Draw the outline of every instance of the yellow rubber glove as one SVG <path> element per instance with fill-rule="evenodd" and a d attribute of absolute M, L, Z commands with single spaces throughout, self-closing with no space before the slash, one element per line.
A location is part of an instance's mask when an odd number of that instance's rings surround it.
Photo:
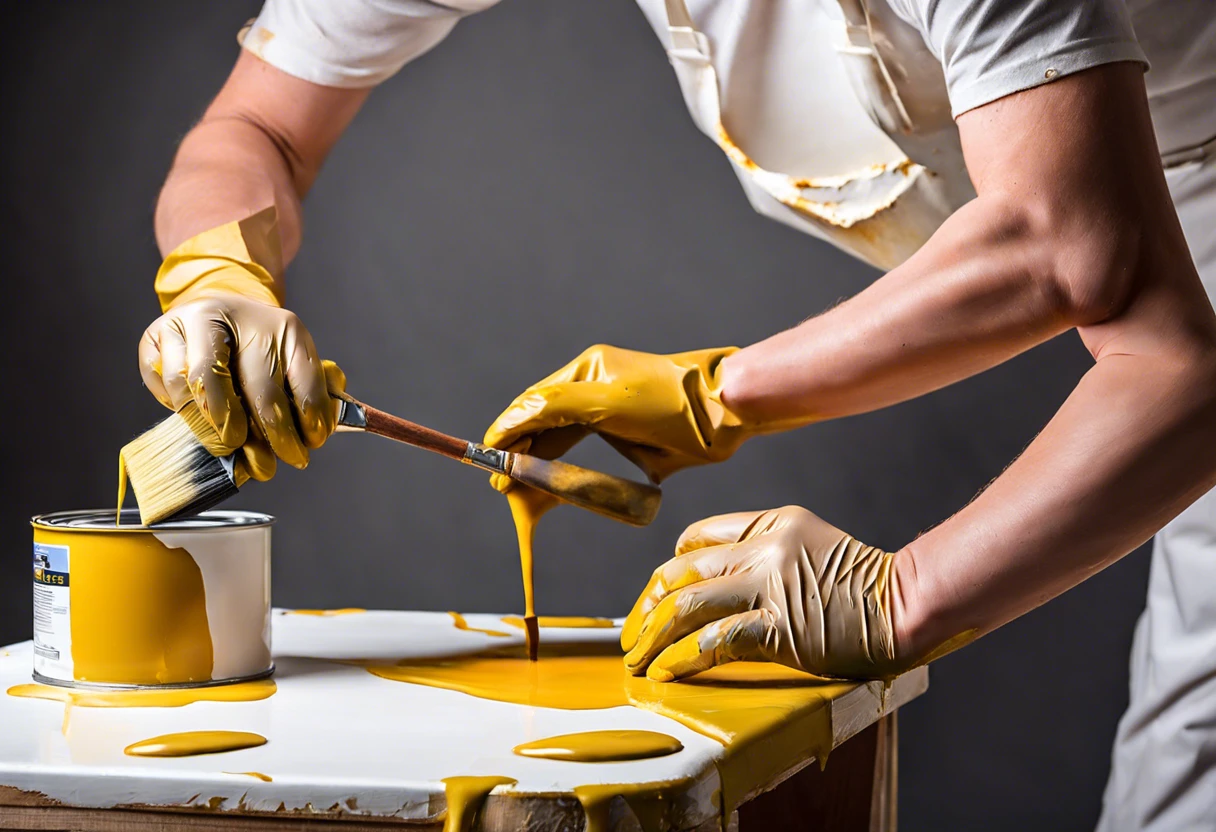
<path fill-rule="evenodd" d="M 855 679 L 892 678 L 912 666 L 897 655 L 893 601 L 898 591 L 891 578 L 892 554 L 861 543 L 803 508 L 790 506 L 776 510 L 719 515 L 692 525 L 681 535 L 674 558 L 657 569 L 624 624 L 621 641 L 629 671 L 662 682 L 686 677 L 714 666 L 740 660 L 775 662 L 820 676 Z"/>
<path fill-rule="evenodd" d="M 244 219 L 206 231 L 181 244 L 165 258 L 154 283 L 164 314 L 147 328 L 139 345 L 139 362 L 145 385 L 161 403 L 174 411 L 193 400 L 212 423 L 226 448 L 243 450 L 239 459 L 254 479 L 269 480 L 276 470 L 276 456 L 296 468 L 307 467 L 310 448 L 320 447 L 335 429 L 335 408 L 327 388 L 326 371 L 307 330 L 293 312 L 283 309 L 282 262 L 276 210 L 273 206 Z M 342 373 L 334 366 L 329 374 L 331 383 L 343 383 Z"/>
<path fill-rule="evenodd" d="M 552 458 L 562 455 L 590 431 L 597 433 L 657 483 L 682 468 L 725 460 L 753 433 L 721 401 L 720 381 L 714 376 L 721 360 L 737 350 L 732 347 L 658 356 L 599 344 L 586 350 L 570 364 L 524 391 L 494 422 L 484 436 L 485 445 Z M 510 482 L 497 476 L 491 481 L 502 491 Z"/>

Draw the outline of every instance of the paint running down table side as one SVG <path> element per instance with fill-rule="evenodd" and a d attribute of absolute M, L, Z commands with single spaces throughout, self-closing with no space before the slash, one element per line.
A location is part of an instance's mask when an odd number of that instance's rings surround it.
<path fill-rule="evenodd" d="M 213 823 L 205 828 L 237 829 L 257 816 L 260 828 L 295 829 L 304 821 L 333 820 L 336 831 L 400 821 L 413 829 L 442 829 L 445 803 L 442 779 L 463 776 L 499 776 L 517 781 L 490 794 L 474 828 L 482 830 L 582 828 L 582 809 L 574 794 L 608 784 L 673 783 L 669 830 L 719 829 L 723 744 L 644 700 L 585 710 L 569 710 L 481 698 L 427 685 L 403 683 L 371 674 L 361 664 L 434 664 L 446 657 L 522 648 L 523 632 L 490 615 L 466 615 L 473 629 L 458 630 L 447 613 L 370 612 L 331 616 L 277 614 L 273 617 L 277 692 L 269 698 L 248 702 L 202 702 L 178 708 L 73 708 L 66 720 L 62 703 L 0 696 L 0 827 L 18 822 L 30 828 L 55 828 L 47 822 L 84 829 L 111 829 L 120 816 L 142 819 L 170 811 L 177 819 Z M 815 755 L 803 750 L 777 771 L 736 783 L 739 830 L 778 829 L 771 819 L 782 815 L 781 800 L 850 789 L 872 815 L 893 797 L 893 717 L 882 717 L 926 690 L 928 673 L 923 668 L 897 680 L 885 696 L 877 682 L 852 688 L 828 702 L 832 748 L 860 736 L 832 752 L 826 771 L 810 765 Z M 654 731 L 676 738 L 684 750 L 662 757 L 614 763 L 579 763 L 519 757 L 510 752 L 516 745 L 558 735 L 597 730 Z M 122 748 L 157 735 L 194 730 L 250 731 L 268 738 L 266 746 L 200 757 L 138 758 L 123 756 Z M 617 638 L 617 629 L 547 629 L 542 644 L 593 645 L 603 654 Z M 29 681 L 30 646 L 25 642 L 0 655 L 0 690 Z M 629 810 L 617 800 L 612 806 L 614 819 Z M 746 748 L 742 750 L 743 770 L 753 769 Z M 490 636 L 474 628 L 506 633 Z"/>

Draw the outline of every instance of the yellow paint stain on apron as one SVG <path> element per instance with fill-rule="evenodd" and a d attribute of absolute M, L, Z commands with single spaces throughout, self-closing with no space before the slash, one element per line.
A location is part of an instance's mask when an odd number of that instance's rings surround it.
<path fill-rule="evenodd" d="M 158 685 L 210 681 L 213 667 L 212 641 L 207 616 L 203 578 L 196 561 L 186 550 L 167 547 L 152 534 L 101 530 L 90 535 L 36 526 L 35 542 L 71 548 L 71 648 L 75 680 L 108 684 Z"/>
<path fill-rule="evenodd" d="M 477 814 L 492 790 L 499 785 L 514 785 L 517 781 L 511 778 L 496 776 L 458 776 L 443 779 L 447 806 L 444 823 L 444 832 L 470 832 Z"/>
<path fill-rule="evenodd" d="M 175 757 L 219 753 L 255 747 L 266 744 L 266 738 L 258 734 L 244 731 L 205 730 L 165 734 L 136 742 L 124 748 L 124 754 L 131 756 L 154 757 Z"/>
<path fill-rule="evenodd" d="M 239 776 L 248 776 L 266 782 L 273 782 L 273 778 L 269 775 L 259 772 L 254 771 L 238 772 L 231 772 L 225 771 L 221 773 Z"/>
<path fill-rule="evenodd" d="M 858 688 L 859 683 L 823 680 L 776 664 L 741 662 L 724 665 L 680 682 L 662 683 L 631 675 L 624 669 L 620 647 L 612 644 L 544 644 L 539 662 L 530 662 L 520 647 L 506 647 L 474 654 L 386 664 L 373 661 L 361 662 L 369 672 L 382 678 L 446 689 L 485 699 L 529 706 L 574 710 L 599 709 L 629 705 L 666 716 L 722 744 L 726 750 L 719 764 L 726 806 L 733 808 L 753 783 L 768 782 L 811 757 L 824 762 L 833 745 L 831 702 Z"/>
<path fill-rule="evenodd" d="M 365 613 L 368 610 L 361 608 L 341 608 L 339 609 L 301 609 L 285 610 L 284 614 L 302 615 L 326 617 Z"/>
<path fill-rule="evenodd" d="M 579 616 L 538 616 L 536 620 L 539 628 L 611 628 L 615 626 L 612 619 L 599 617 Z M 520 629 L 525 629 L 525 620 L 518 616 L 505 616 L 500 620 L 506 625 Z"/>
<path fill-rule="evenodd" d="M 448 615 L 452 617 L 455 628 L 460 630 L 480 633 L 495 637 L 510 637 L 509 633 L 491 629 L 481 628 L 471 626 L 462 614 L 454 611 L 449 611 Z M 521 619 L 519 626 L 523 626 Z"/>
<path fill-rule="evenodd" d="M 666 734 L 651 731 L 633 730 L 602 730 L 567 734 L 536 740 L 518 745 L 512 751 L 519 756 L 574 762 L 616 762 L 650 758 L 669 755 L 681 751 L 684 747 L 679 740 Z"/>

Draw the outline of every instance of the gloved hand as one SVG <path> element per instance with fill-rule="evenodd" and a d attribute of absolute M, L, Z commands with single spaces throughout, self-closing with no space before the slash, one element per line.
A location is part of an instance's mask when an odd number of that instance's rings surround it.
<path fill-rule="evenodd" d="M 682 468 L 725 460 L 753 433 L 721 400 L 720 380 L 715 375 L 720 361 L 737 350 L 732 347 L 666 355 L 659 355 L 600 345 L 589 348 L 567 366 L 525 390 L 492 424 L 484 436 L 485 445 L 552 458 L 562 455 L 591 431 L 596 432 L 657 483 Z M 492 480 L 501 491 L 509 488 L 509 480 L 499 476 Z"/>
<path fill-rule="evenodd" d="M 894 636 L 899 587 L 892 574 L 892 554 L 865 545 L 802 508 L 791 506 L 775 510 L 721 515 L 692 524 L 678 540 L 675 558 L 658 568 L 624 623 L 621 639 L 627 669 L 656 681 L 673 681 L 736 660 L 771 661 L 820 676 L 863 679 L 894 677 L 913 665 L 898 654 Z"/>
<path fill-rule="evenodd" d="M 206 231 L 180 245 L 166 257 L 156 277 L 156 289 L 164 314 L 150 325 L 140 341 L 139 362 L 145 385 L 162 404 L 176 411 L 192 399 L 212 423 L 226 448 L 243 451 L 237 459 L 254 479 L 266 480 L 274 476 L 277 456 L 298 469 L 307 466 L 310 448 L 320 447 L 335 429 L 336 409 L 327 389 L 327 374 L 335 390 L 344 390 L 345 378 L 335 364 L 324 368 L 308 331 L 294 314 L 282 308 L 282 261 L 274 206 L 247 218 Z"/>

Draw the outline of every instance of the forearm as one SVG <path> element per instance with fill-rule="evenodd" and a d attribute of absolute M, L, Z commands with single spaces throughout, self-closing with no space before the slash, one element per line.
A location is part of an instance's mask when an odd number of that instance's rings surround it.
<path fill-rule="evenodd" d="M 251 215 L 272 205 L 278 208 L 280 233 L 285 262 L 294 256 L 301 240 L 301 195 L 294 185 L 288 164 L 280 150 L 261 128 L 234 116 L 205 118 L 184 139 L 159 197 L 155 217 L 156 238 L 163 256 L 184 241 L 202 232 Z"/>
<path fill-rule="evenodd" d="M 1020 457 L 965 509 L 904 548 L 893 560 L 899 654 L 923 658 L 960 633 L 975 638 L 1055 597 L 1130 552 L 1216 483 L 1216 347 L 1187 354 L 1147 355 L 1115 354 L 1099 359 L 1054 418 Z"/>
<path fill-rule="evenodd" d="M 274 204 L 278 209 L 278 224 L 284 262 L 289 262 L 299 248 L 302 233 L 301 201 L 312 185 L 326 156 L 366 99 L 370 90 L 323 87 L 291 76 L 243 51 L 227 81 L 200 121 L 184 139 L 159 198 L 155 220 L 157 240 L 163 255 L 200 232 L 249 216 Z"/>
<path fill-rule="evenodd" d="M 747 420 L 760 423 L 799 424 L 868 411 L 913 398 L 990 368 L 1070 328 L 1075 322 L 1068 298 L 1059 289 L 1054 263 L 1061 241 L 1058 230 L 1037 228 L 1027 208 L 999 194 L 979 197 L 955 213 L 915 256 L 839 306 L 745 349 L 722 362 L 724 402 Z"/>

